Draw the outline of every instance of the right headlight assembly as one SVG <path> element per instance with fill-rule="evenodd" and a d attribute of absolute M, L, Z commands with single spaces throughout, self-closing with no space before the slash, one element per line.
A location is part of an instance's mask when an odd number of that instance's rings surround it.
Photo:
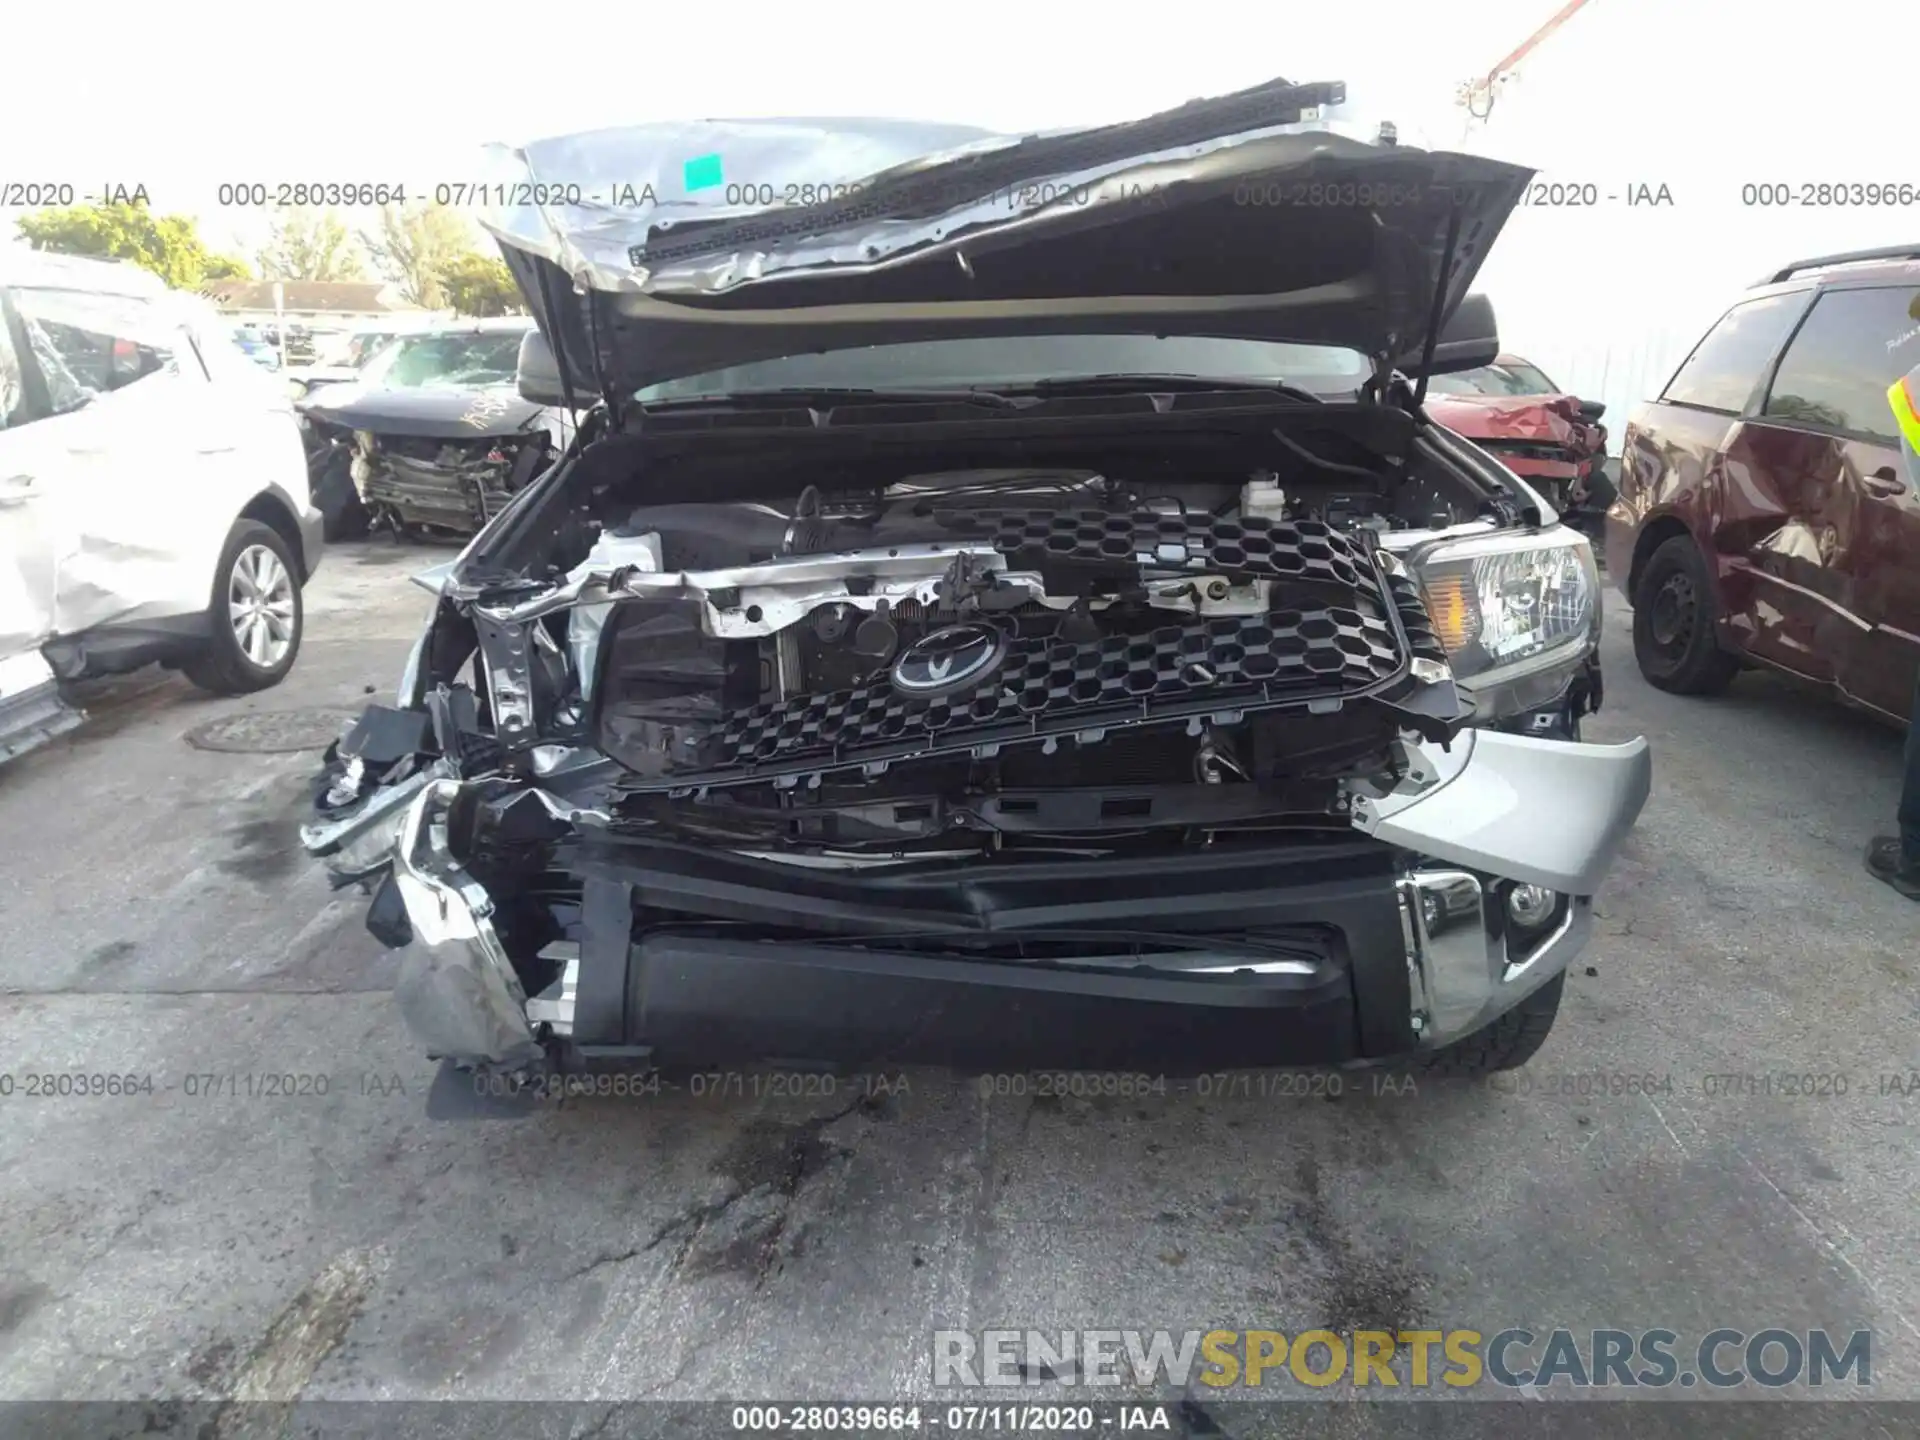
<path fill-rule="evenodd" d="M 1600 617 L 1600 581 L 1590 542 L 1576 531 L 1558 528 L 1544 532 L 1491 535 L 1441 543 L 1419 555 L 1413 566 L 1437 634 L 1458 680 L 1472 690 L 1483 690 L 1506 680 L 1577 666 L 1598 636 Z"/>

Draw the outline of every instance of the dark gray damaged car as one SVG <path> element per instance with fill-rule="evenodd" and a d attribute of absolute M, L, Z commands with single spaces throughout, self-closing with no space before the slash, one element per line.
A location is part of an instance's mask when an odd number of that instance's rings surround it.
<path fill-rule="evenodd" d="M 329 383 L 297 400 L 313 495 L 329 540 L 356 538 L 380 529 L 408 539 L 473 535 L 564 450 L 573 436 L 567 410 L 526 401 L 514 388 L 519 342 L 533 326 L 525 319 L 455 321 L 392 338 L 349 382 Z"/>
<path fill-rule="evenodd" d="M 606 1066 L 923 1064 L 1171 1074 L 1223 1067 L 1406 1063 L 1457 1076 L 1519 1065 L 1543 1043 L 1602 880 L 1650 791 L 1648 745 L 1581 743 L 1580 721 L 1601 703 L 1599 587 L 1590 546 L 1513 474 L 1423 416 L 1421 377 L 1495 354 L 1491 307 L 1467 290 L 1531 171 L 1483 159 L 1349 139 L 1328 123 L 1341 87 L 1274 83 L 1118 126 L 1020 139 L 894 122 L 732 122 L 725 162 L 749 184 L 686 194 L 677 167 L 722 132 L 699 124 L 580 136 L 505 154 L 525 177 L 655 175 L 656 212 L 557 207 L 496 214 L 490 223 L 540 325 L 520 354 L 520 393 L 581 415 L 571 446 L 428 583 L 440 597 L 391 705 L 374 705 L 329 753 L 305 841 L 341 881 L 369 888 L 372 931 L 401 950 L 399 1006 L 430 1055 L 511 1078 Z"/>

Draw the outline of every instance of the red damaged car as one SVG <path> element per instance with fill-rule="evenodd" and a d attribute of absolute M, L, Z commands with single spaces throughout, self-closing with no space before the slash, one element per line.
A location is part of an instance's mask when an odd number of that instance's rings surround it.
<path fill-rule="evenodd" d="M 1540 369 L 1518 356 L 1501 355 L 1494 363 L 1458 373 L 1430 376 L 1425 408 L 1433 419 L 1479 446 L 1529 482 L 1574 525 L 1581 511 L 1603 512 L 1612 497 L 1602 469 L 1606 456 L 1606 429 L 1599 423 L 1606 407 L 1598 402 L 1584 401 L 1555 385 Z"/>

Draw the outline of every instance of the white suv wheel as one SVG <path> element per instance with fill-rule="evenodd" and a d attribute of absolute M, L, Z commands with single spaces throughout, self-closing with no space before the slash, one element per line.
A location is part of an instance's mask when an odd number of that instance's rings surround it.
<path fill-rule="evenodd" d="M 269 688 L 285 677 L 296 659 L 302 638 L 303 608 L 294 550 L 283 535 L 260 521 L 242 517 L 231 529 L 212 580 L 206 641 L 180 666 L 189 679 L 215 694 L 245 694 Z"/>
<path fill-rule="evenodd" d="M 264 545 L 254 544 L 243 549 L 235 558 L 228 580 L 228 614 L 239 649 L 252 663 L 264 670 L 276 667 L 294 643 L 295 627 L 294 581 L 277 555 Z"/>

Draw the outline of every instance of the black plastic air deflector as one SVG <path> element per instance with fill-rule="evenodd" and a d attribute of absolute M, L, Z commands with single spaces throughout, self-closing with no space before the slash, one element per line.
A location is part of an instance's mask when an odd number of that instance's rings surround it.
<path fill-rule="evenodd" d="M 1409 970 L 1394 881 L 1393 848 L 1362 838 L 1118 855 L 1098 860 L 1045 858 L 848 871 L 801 869 L 708 848 L 586 836 L 559 847 L 555 861 L 610 907 L 588 923 L 576 1001 L 576 1036 L 585 1010 L 590 972 L 600 985 L 614 935 L 629 933 L 631 910 L 595 886 L 628 887 L 644 900 L 644 927 L 631 932 L 635 948 L 661 924 L 728 921 L 754 956 L 778 962 L 774 948 L 802 945 L 816 937 L 869 937 L 878 951 L 892 938 L 952 936 L 959 955 L 970 937 L 1046 937 L 1048 930 L 1176 930 L 1186 936 L 1248 934 L 1310 925 L 1324 930 L 1353 983 L 1343 1022 L 1329 1012 L 1316 1021 L 1352 1026 L 1329 1046 L 1380 1057 L 1411 1050 Z M 962 964 L 956 983 L 969 972 L 988 995 L 1007 977 L 997 963 Z M 674 1005 L 665 991 L 642 996 L 627 989 L 628 1016 L 652 1007 L 657 1018 Z M 828 985 L 818 1005 L 858 1007 L 858 993 Z M 624 1039 L 671 1050 L 671 1035 L 635 1032 L 630 1022 Z M 697 1003 L 719 1012 L 728 1005 L 724 986 L 709 986 Z M 756 963 L 726 972 L 742 983 L 766 974 Z M 658 971 L 652 979 L 684 988 L 695 980 Z M 1271 1064 L 1305 1063 L 1276 1051 Z M 939 1015 L 925 1015 L 929 1031 L 938 1029 Z M 763 948 L 759 942 L 780 936 L 779 947 Z M 588 945 L 602 957 L 589 967 Z M 647 966 L 632 967 L 645 983 Z"/>
<path fill-rule="evenodd" d="M 572 1040 L 582 1056 L 607 1056 L 626 1053 L 624 1035 L 629 971 L 628 954 L 633 924 L 633 886 L 617 878 L 588 877 L 583 885 L 580 941 Z"/>
<path fill-rule="evenodd" d="M 376 769 L 388 766 L 405 757 L 433 752 L 436 748 L 431 717 L 420 710 L 405 710 L 376 703 L 368 706 L 339 743 L 342 756 L 357 756 Z"/>

